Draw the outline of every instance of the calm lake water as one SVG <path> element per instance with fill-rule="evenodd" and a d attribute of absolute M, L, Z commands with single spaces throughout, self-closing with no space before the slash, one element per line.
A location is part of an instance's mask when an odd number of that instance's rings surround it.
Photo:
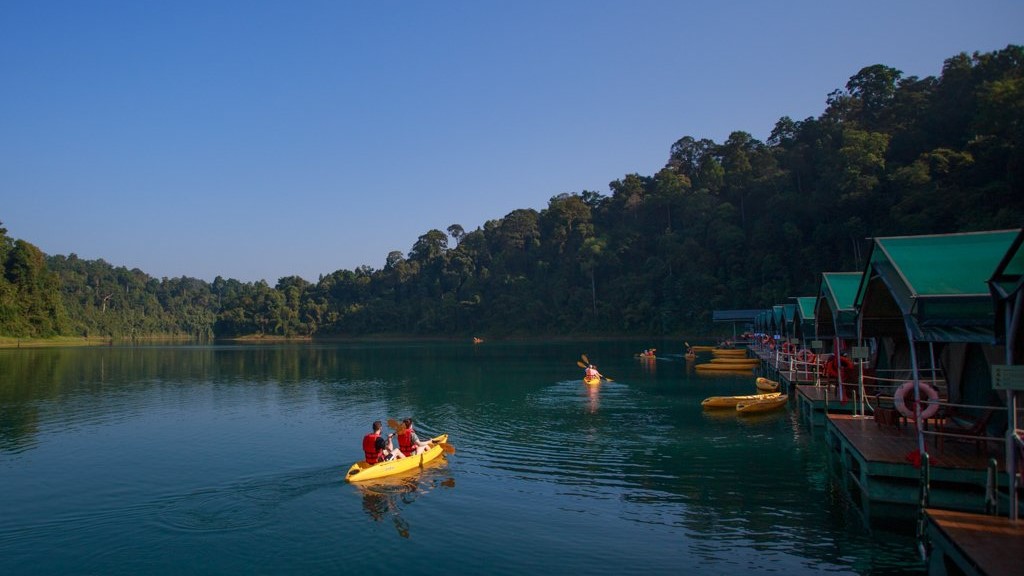
<path fill-rule="evenodd" d="M 822 438 L 800 423 L 794 410 L 748 418 L 702 412 L 700 402 L 705 396 L 754 393 L 753 376 L 696 376 L 682 358 L 682 342 L 492 343 L 404 343 L 280 346 L 183 346 L 0 350 L 0 574 L 349 574 L 401 570 L 402 575 L 564 573 L 597 574 L 903 574 L 920 571 L 910 526 L 893 531 L 868 530 L 838 487 Z M 413 416 L 421 435 L 446 432 L 457 451 L 412 477 L 365 486 L 343 482 L 344 472 L 362 456 L 360 442 L 373 420 Z M 612 381 L 588 389 L 575 362 L 585 352 Z M 651 345 L 670 355 L 653 362 L 635 359 L 633 353 Z"/>

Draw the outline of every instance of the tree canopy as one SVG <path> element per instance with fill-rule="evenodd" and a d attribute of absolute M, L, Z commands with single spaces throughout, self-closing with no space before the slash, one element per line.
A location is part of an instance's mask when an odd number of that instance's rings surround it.
<path fill-rule="evenodd" d="M 628 174 L 610 183 L 608 194 L 588 190 L 556 194 L 542 210 L 520 208 L 469 231 L 459 224 L 426 231 L 407 252 L 389 252 L 382 269 L 337 270 L 313 283 L 298 277 L 280 278 L 275 286 L 217 278 L 212 283 L 190 278 L 154 279 L 143 272 L 71 255 L 46 256 L 27 241 L 11 239 L 0 229 L 0 334 L 13 336 L 96 335 L 128 338 L 152 335 L 172 335 L 203 339 L 257 334 L 320 337 L 395 334 L 411 335 L 670 334 L 708 330 L 713 309 L 766 307 L 792 296 L 816 293 L 820 272 L 862 270 L 869 237 L 1013 228 L 1024 222 L 1024 48 L 1012 45 L 991 53 L 959 54 L 947 60 L 939 77 L 904 77 L 900 70 L 879 64 L 863 68 L 829 96 L 819 118 L 780 118 L 765 143 L 738 129 L 721 143 L 685 135 L 671 145 L 665 165 L 655 175 Z"/>

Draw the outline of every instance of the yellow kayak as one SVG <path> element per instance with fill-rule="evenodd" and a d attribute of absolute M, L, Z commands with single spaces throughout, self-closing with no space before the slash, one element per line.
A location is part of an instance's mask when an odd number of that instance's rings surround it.
<path fill-rule="evenodd" d="M 701 371 L 715 371 L 748 372 L 752 372 L 756 365 L 751 365 L 727 363 L 702 363 L 695 366 L 696 370 Z"/>
<path fill-rule="evenodd" d="M 755 365 L 760 364 L 761 360 L 756 358 L 751 358 L 715 357 L 710 360 L 711 363 L 720 364 Z"/>
<path fill-rule="evenodd" d="M 599 377 L 595 377 L 591 378 L 587 377 L 584 377 L 583 382 L 588 385 L 595 385 L 600 384 L 601 380 L 601 378 Z"/>
<path fill-rule="evenodd" d="M 755 382 L 757 389 L 766 392 L 770 392 L 777 391 L 779 387 L 779 383 L 777 381 L 773 381 L 763 377 L 758 377 Z"/>
<path fill-rule="evenodd" d="M 771 393 L 749 395 L 729 396 L 714 396 L 706 398 L 702 402 L 702 407 L 706 409 L 725 408 L 735 408 L 740 402 L 751 402 L 764 399 L 777 398 L 780 394 L 779 392 Z"/>
<path fill-rule="evenodd" d="M 718 357 L 739 357 L 743 358 L 747 357 L 747 351 L 744 349 L 712 349 L 712 355 Z"/>
<path fill-rule="evenodd" d="M 775 410 L 784 407 L 788 401 L 788 396 L 780 395 L 773 398 L 766 398 L 741 402 L 736 405 L 736 411 L 740 414 L 748 414 L 761 413 Z"/>
<path fill-rule="evenodd" d="M 365 460 L 354 463 L 348 471 L 345 477 L 346 482 L 358 482 L 371 480 L 406 472 L 419 468 L 440 456 L 444 450 L 440 444 L 447 442 L 448 434 L 443 434 L 431 439 L 433 446 L 421 454 L 393 460 L 380 462 L 370 465 Z"/>

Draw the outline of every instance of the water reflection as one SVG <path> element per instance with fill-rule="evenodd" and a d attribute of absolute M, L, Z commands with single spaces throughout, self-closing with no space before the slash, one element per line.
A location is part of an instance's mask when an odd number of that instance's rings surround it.
<path fill-rule="evenodd" d="M 592 414 L 597 413 L 600 403 L 600 384 L 596 385 L 590 385 L 584 384 L 588 398 L 588 412 Z"/>
<path fill-rule="evenodd" d="M 402 511 L 417 500 L 438 488 L 455 488 L 455 479 L 446 475 L 442 469 L 444 456 L 427 464 L 422 470 L 412 475 L 383 478 L 364 483 L 353 484 L 360 493 L 363 511 L 375 522 L 391 521 L 400 537 L 409 539 L 411 534 L 410 523 L 402 515 Z"/>

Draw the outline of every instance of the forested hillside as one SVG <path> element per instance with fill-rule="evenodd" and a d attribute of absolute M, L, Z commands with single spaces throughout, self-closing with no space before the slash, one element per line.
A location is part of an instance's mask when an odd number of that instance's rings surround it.
<path fill-rule="evenodd" d="M 468 232 L 460 224 L 423 233 L 407 253 L 391 252 L 382 269 L 337 270 L 312 282 L 296 277 L 280 278 L 275 286 L 231 280 L 155 279 L 140 271 L 70 256 L 46 256 L 27 241 L 11 239 L 0 228 L 0 334 L 19 337 L 63 335 L 231 337 L 254 334 L 325 337 L 378 334 L 435 335 L 677 334 L 708 330 L 712 309 L 768 307 L 792 296 L 816 295 L 820 272 L 862 270 L 870 237 L 1010 228 L 1024 226 L 1024 46 L 1010 46 L 997 52 L 956 55 L 945 62 L 939 77 L 904 77 L 900 71 L 880 64 L 864 68 L 828 97 L 822 115 L 801 120 L 781 118 L 765 143 L 739 130 L 722 143 L 685 136 L 671 146 L 665 167 L 653 175 L 628 174 L 610 183 L 608 193 L 585 191 L 554 196 L 543 210 L 519 209 Z"/>

